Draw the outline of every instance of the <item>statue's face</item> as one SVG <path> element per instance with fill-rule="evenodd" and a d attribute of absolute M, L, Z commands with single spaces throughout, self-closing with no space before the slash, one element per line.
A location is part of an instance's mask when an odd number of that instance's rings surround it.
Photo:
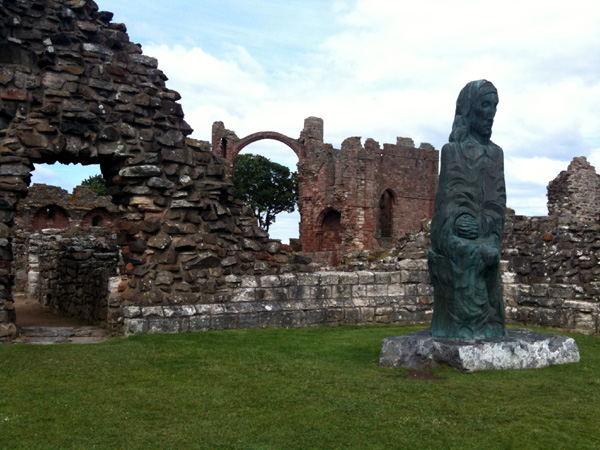
<path fill-rule="evenodd" d="M 471 134 L 478 138 L 485 140 L 490 139 L 492 132 L 492 128 L 498 102 L 498 96 L 496 92 L 491 92 L 478 96 L 472 108 L 470 116 L 470 128 Z"/>

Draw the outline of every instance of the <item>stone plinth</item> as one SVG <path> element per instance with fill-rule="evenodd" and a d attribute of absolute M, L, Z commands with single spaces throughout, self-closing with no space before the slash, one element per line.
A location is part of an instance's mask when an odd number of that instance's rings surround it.
<path fill-rule="evenodd" d="M 577 345 L 574 339 L 560 335 L 538 333 L 524 329 L 509 330 L 509 335 L 501 338 L 469 339 L 447 339 L 431 337 L 428 329 L 403 336 L 390 337 L 383 340 L 379 364 L 385 366 L 419 369 L 445 364 L 465 372 L 472 372 L 484 370 L 494 370 L 540 368 L 555 364 L 561 364 L 579 362 L 579 354 Z"/>

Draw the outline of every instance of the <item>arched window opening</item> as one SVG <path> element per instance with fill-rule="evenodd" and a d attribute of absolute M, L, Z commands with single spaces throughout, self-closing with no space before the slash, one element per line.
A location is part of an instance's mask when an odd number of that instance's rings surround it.
<path fill-rule="evenodd" d="M 385 238 L 388 237 L 392 237 L 393 233 L 393 212 L 395 200 L 393 192 L 387 188 L 382 194 L 379 201 L 378 216 L 378 227 L 381 237 Z"/>

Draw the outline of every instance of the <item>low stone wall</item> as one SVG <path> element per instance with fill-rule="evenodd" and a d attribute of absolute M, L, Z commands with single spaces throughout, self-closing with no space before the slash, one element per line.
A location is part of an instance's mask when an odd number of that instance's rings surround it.
<path fill-rule="evenodd" d="M 430 321 L 433 297 L 425 260 L 404 260 L 396 264 L 396 270 L 387 272 L 358 271 L 354 272 L 340 272 L 328 271 L 299 274 L 293 273 L 259 276 L 227 276 L 228 288 L 214 296 L 217 303 L 158 306 L 124 306 L 124 330 L 127 335 L 146 333 L 178 333 L 214 329 L 325 326 L 345 324 L 411 323 Z"/>
<path fill-rule="evenodd" d="M 557 327 L 585 334 L 600 334 L 600 225 L 593 223 L 565 223 L 557 217 L 537 217 L 513 216 L 508 218 L 503 244 L 503 257 L 507 262 L 504 278 L 505 302 L 507 309 L 507 317 L 513 322 L 543 326 Z"/>
<path fill-rule="evenodd" d="M 116 275 L 118 253 L 114 235 L 109 230 L 101 228 L 89 228 L 84 231 L 77 229 L 56 230 L 49 229 L 29 235 L 28 244 L 29 265 L 28 280 L 28 297 L 63 314 L 80 318 L 91 324 L 106 323 L 108 312 L 109 286 L 111 278 Z"/>

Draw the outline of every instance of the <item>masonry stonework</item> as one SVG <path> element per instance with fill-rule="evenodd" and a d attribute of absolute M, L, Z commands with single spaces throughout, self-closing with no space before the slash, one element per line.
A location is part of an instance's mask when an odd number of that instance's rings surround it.
<path fill-rule="evenodd" d="M 179 94 L 165 87 L 166 76 L 157 67 L 157 60 L 143 54 L 139 45 L 130 42 L 125 25 L 111 22 L 112 13 L 100 11 L 92 0 L 24 0 L 0 3 L 0 339 L 11 339 L 17 332 L 12 290 L 12 228 L 19 201 L 26 195 L 34 163 L 66 163 L 99 164 L 119 216 L 117 240 L 121 255 L 118 311 L 128 304 L 165 305 L 183 303 L 211 303 L 229 275 L 272 274 L 301 268 L 295 267 L 288 254 L 280 252 L 281 244 L 270 239 L 257 225 L 249 210 L 233 199 L 223 161 L 211 152 L 210 143 L 186 140 L 192 130 L 184 120 Z M 115 326 L 120 328 L 122 314 L 114 313 Z"/>
<path fill-rule="evenodd" d="M 70 227 L 58 232 L 42 227 L 71 224 L 72 217 L 60 205 L 28 218 L 32 230 L 42 226 L 41 234 L 32 235 L 37 247 L 37 283 L 28 287 L 43 303 L 45 294 L 71 297 L 66 309 L 94 321 L 106 319 L 106 324 L 114 333 L 183 332 L 210 329 L 429 321 L 432 296 L 424 253 L 428 247 L 427 226 L 415 233 L 430 215 L 435 192 L 438 152 L 424 143 L 418 149 L 407 139 L 381 146 L 371 139 L 348 138 L 338 150 L 323 142 L 323 120 L 308 118 L 298 140 L 273 132 L 260 132 L 239 140 L 221 124 L 214 124 L 213 143 L 186 139 L 191 130 L 184 120 L 178 93 L 168 89 L 155 59 L 142 54 L 140 46 L 129 41 L 124 24 L 111 23 L 112 13 L 102 12 L 92 0 L 22 0 L 0 3 L 0 340 L 12 339 L 18 332 L 13 300 L 15 223 L 20 203 L 27 194 L 34 163 L 75 162 L 100 165 L 115 207 L 115 232 L 116 246 L 90 236 L 89 244 L 70 234 Z M 575 161 L 549 194 L 550 203 L 565 205 L 551 210 L 550 218 L 509 218 L 503 252 L 504 284 L 508 320 L 566 328 L 574 331 L 598 334 L 600 255 L 596 203 L 581 193 L 598 185 L 584 160 Z M 329 250 L 342 264 L 339 268 L 321 267 L 298 255 L 259 228 L 249 209 L 232 197 L 228 173 L 231 160 L 244 144 L 265 138 L 281 140 L 298 154 L 302 222 L 299 228 L 307 251 Z M 97 308 L 77 302 L 82 297 L 94 297 L 80 286 L 93 277 L 99 279 Z M 391 252 L 369 252 L 381 238 L 399 242 Z M 354 251 L 355 261 L 338 257 L 345 251 Z M 96 276 L 96 268 L 107 275 Z"/>
<path fill-rule="evenodd" d="M 558 217 L 563 224 L 576 221 L 589 223 L 599 222 L 600 218 L 600 176 L 596 172 L 594 167 L 589 163 L 585 157 L 574 157 L 567 170 L 562 172 L 548 184 L 548 205 L 549 215 Z"/>

